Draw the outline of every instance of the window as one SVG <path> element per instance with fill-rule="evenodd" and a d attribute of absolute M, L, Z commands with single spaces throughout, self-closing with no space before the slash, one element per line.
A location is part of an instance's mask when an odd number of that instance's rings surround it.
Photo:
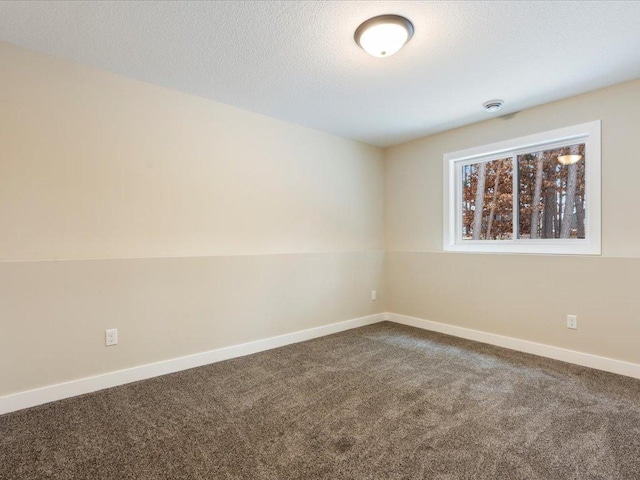
<path fill-rule="evenodd" d="M 568 254 L 600 254 L 600 122 L 598 121 L 444 155 L 444 250 L 482 252 Z"/>

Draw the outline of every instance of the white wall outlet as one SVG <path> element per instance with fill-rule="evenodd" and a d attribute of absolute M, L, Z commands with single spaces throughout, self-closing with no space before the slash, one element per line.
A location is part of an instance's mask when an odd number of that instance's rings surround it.
<path fill-rule="evenodd" d="M 572 329 L 577 329 L 578 327 L 577 320 L 577 316 L 575 315 L 567 315 L 567 328 Z"/>
<path fill-rule="evenodd" d="M 377 292 L 376 290 L 372 290 L 371 295 L 371 299 L 372 301 L 376 301 L 377 299 Z"/>
<path fill-rule="evenodd" d="M 105 345 L 108 346 L 117 345 L 118 343 L 118 333 L 117 329 L 107 329 L 105 332 Z"/>

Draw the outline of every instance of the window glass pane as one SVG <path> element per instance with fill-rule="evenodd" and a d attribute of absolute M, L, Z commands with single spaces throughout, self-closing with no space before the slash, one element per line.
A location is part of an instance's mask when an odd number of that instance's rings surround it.
<path fill-rule="evenodd" d="M 543 150 L 518 156 L 518 206 L 519 210 L 518 239 L 585 238 L 585 216 L 586 212 L 585 183 L 585 143 L 549 150 Z"/>
<path fill-rule="evenodd" d="M 462 166 L 462 240 L 511 240 L 513 235 L 513 173 L 512 158 L 501 159 Z"/>

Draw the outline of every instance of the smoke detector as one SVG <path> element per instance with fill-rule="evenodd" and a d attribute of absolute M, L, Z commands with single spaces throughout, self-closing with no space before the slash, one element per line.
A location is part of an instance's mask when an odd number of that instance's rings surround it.
<path fill-rule="evenodd" d="M 486 102 L 483 104 L 483 108 L 489 113 L 491 113 L 496 112 L 500 110 L 504 104 L 504 100 L 498 99 L 493 99 L 495 100 L 490 100 Z"/>

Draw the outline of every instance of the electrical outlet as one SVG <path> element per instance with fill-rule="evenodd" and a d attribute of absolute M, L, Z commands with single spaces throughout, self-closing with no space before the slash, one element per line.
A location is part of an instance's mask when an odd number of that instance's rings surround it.
<path fill-rule="evenodd" d="M 372 301 L 376 301 L 377 299 L 377 291 L 375 290 L 374 289 L 371 293 L 371 299 Z"/>
<path fill-rule="evenodd" d="M 118 343 L 118 333 L 117 329 L 109 329 L 105 331 L 105 345 L 108 346 L 117 345 Z"/>
<path fill-rule="evenodd" d="M 577 316 L 575 315 L 567 315 L 567 328 L 572 329 L 577 329 L 578 327 L 577 320 Z"/>

